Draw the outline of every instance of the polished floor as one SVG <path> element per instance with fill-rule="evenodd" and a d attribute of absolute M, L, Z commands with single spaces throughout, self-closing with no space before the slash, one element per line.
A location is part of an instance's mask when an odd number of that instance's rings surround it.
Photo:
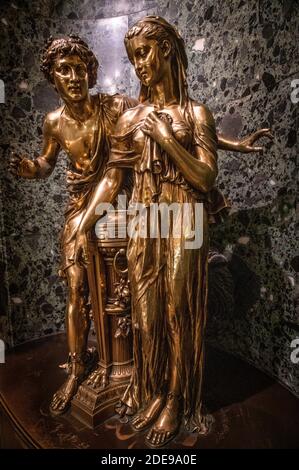
<path fill-rule="evenodd" d="M 66 337 L 62 334 L 25 344 L 17 348 L 7 356 L 5 364 L 0 364 L 0 395 L 2 408 L 1 417 L 1 447 L 17 447 L 13 434 L 21 436 L 22 446 L 40 448 L 97 448 L 101 449 L 122 448 L 146 448 L 143 434 L 133 432 L 129 424 L 120 423 L 117 418 L 113 417 L 92 431 L 73 419 L 71 415 L 53 419 L 48 412 L 49 401 L 53 393 L 64 380 L 65 372 L 57 366 L 66 359 Z M 184 449 L 189 448 L 299 448 L 299 400 L 280 385 L 253 367 L 221 351 L 208 347 L 205 374 L 204 402 L 215 421 L 210 434 L 204 437 L 188 433 L 182 433 L 167 447 Z M 13 429 L 7 423 L 13 423 Z"/>

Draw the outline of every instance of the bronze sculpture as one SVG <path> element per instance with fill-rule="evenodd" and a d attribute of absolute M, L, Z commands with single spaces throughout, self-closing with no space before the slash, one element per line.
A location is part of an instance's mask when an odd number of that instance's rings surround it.
<path fill-rule="evenodd" d="M 186 80 L 187 58 L 183 40 L 175 28 L 162 18 L 155 16 L 149 16 L 135 24 L 126 34 L 125 43 L 129 58 L 141 83 L 140 104 L 122 115 L 117 123 L 105 175 L 95 191 L 78 230 L 75 250 L 77 264 L 84 265 L 88 256 L 86 234 L 93 226 L 99 217 L 96 213 L 97 204 L 113 201 L 124 183 L 127 168 L 134 174 L 131 202 L 143 204 L 147 213 L 154 203 L 189 203 L 192 207 L 192 228 L 195 224 L 195 205 L 200 202 L 204 203 L 203 218 L 204 241 L 200 249 L 185 250 L 187 235 L 183 232 L 179 241 L 171 234 L 163 239 L 160 232 L 156 238 L 144 237 L 139 234 L 130 237 L 127 253 L 132 299 L 132 319 L 134 342 L 134 370 L 128 387 L 117 410 L 120 415 L 133 415 L 132 425 L 136 432 L 151 427 L 145 439 L 149 445 L 156 447 L 163 446 L 177 434 L 182 422 L 191 430 L 205 433 L 208 429 L 208 423 L 201 411 L 201 389 L 204 358 L 203 341 L 206 318 L 207 289 L 208 223 L 227 207 L 226 201 L 214 185 L 217 174 L 217 149 L 219 145 L 213 118 L 207 107 L 189 98 Z M 269 134 L 269 130 L 263 130 L 254 136 L 253 141 L 260 136 Z M 229 143 L 223 142 L 223 148 L 229 148 Z"/>
<path fill-rule="evenodd" d="M 54 169 L 59 152 L 62 148 L 66 151 L 70 160 L 70 168 L 68 178 L 70 198 L 62 238 L 62 260 L 61 273 L 67 280 L 69 295 L 66 319 L 70 364 L 70 376 L 54 396 L 50 408 L 54 416 L 65 412 L 80 383 L 89 371 L 89 358 L 87 352 L 87 339 L 89 328 L 88 288 L 85 267 L 74 263 L 74 246 L 76 232 L 97 184 L 102 178 L 109 152 L 111 136 L 114 132 L 114 127 L 118 118 L 126 109 L 137 105 L 138 101 L 118 95 L 109 96 L 104 94 L 90 95 L 89 90 L 96 82 L 98 62 L 88 45 L 77 36 L 72 35 L 61 39 L 49 39 L 43 55 L 41 68 L 47 78 L 54 86 L 65 104 L 47 115 L 44 124 L 44 146 L 42 155 L 33 161 L 14 154 L 11 160 L 11 171 L 18 176 L 30 179 L 48 177 Z M 269 130 L 262 130 L 240 141 L 232 141 L 219 136 L 215 141 L 220 149 L 246 152 L 259 151 L 262 147 L 254 147 L 253 144 L 260 136 L 269 135 Z M 96 384 L 101 374 L 101 369 L 91 378 Z M 113 176 L 110 182 L 113 188 L 115 181 Z M 136 428 L 141 426 L 136 423 Z"/>
<path fill-rule="evenodd" d="M 65 215 L 65 222 L 61 240 L 62 260 L 60 274 L 67 280 L 68 290 L 68 303 L 66 315 L 66 326 L 68 342 L 70 366 L 70 374 L 66 381 L 54 396 L 50 408 L 54 415 L 63 413 L 67 408 L 80 383 L 88 370 L 87 340 L 90 322 L 88 300 L 88 287 L 85 269 L 75 264 L 73 256 L 74 244 L 74 235 L 79 225 L 96 183 L 101 179 L 108 155 L 109 137 L 117 119 L 126 108 L 136 105 L 137 101 L 117 94 L 112 96 L 104 94 L 90 95 L 89 89 L 96 85 L 98 65 L 98 61 L 86 43 L 75 34 L 65 38 L 55 39 L 50 38 L 47 43 L 41 61 L 41 69 L 48 81 L 54 86 L 60 97 L 65 104 L 45 117 L 43 132 L 44 144 L 42 155 L 33 161 L 14 154 L 11 160 L 11 171 L 18 176 L 31 179 L 48 177 L 54 169 L 61 148 L 68 154 L 70 167 L 68 174 L 69 203 Z"/>

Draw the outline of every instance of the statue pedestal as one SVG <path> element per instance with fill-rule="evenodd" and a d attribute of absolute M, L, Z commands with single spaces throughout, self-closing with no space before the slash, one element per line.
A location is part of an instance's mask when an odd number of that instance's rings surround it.
<path fill-rule="evenodd" d="M 88 427 L 92 429 L 102 423 L 115 414 L 115 406 L 121 396 L 124 392 L 128 384 L 128 380 L 125 384 L 124 382 L 116 383 L 111 382 L 104 389 L 97 388 L 93 388 L 85 381 L 79 388 L 77 393 L 72 401 L 72 407 L 71 411 L 73 416 Z"/>
<path fill-rule="evenodd" d="M 130 309 L 130 293 L 126 265 L 126 249 L 127 245 L 126 230 L 126 211 L 115 211 L 109 213 L 105 222 L 96 226 L 96 234 L 91 235 L 89 241 L 89 253 L 90 263 L 87 268 L 93 319 L 96 331 L 99 359 L 97 371 L 80 385 L 71 405 L 72 415 L 88 426 L 93 428 L 115 414 L 114 408 L 128 385 L 133 365 L 132 336 Z"/>
<path fill-rule="evenodd" d="M 95 431 L 79 422 L 67 411 L 65 415 L 55 418 L 49 413 L 49 405 L 54 393 L 65 379 L 65 371 L 57 366 L 65 360 L 67 353 L 67 342 L 65 334 L 56 334 L 20 345 L 6 354 L 6 363 L 0 365 L 0 449 L 32 448 L 37 449 L 97 449 L 97 455 L 101 456 L 109 449 L 118 449 L 123 452 L 127 449 L 146 449 L 144 439 L 147 432 L 134 432 L 129 423 L 120 422 L 118 417 L 112 417 L 98 426 Z M 298 430 L 299 400 L 285 388 L 252 366 L 236 357 L 207 345 L 206 350 L 206 377 L 204 391 L 204 403 L 213 413 L 215 420 L 215 427 L 209 435 L 203 437 L 195 433 L 183 432 L 168 445 L 168 449 L 178 449 L 182 452 L 201 449 L 262 448 L 298 448 Z M 103 407 L 101 413 L 103 418 L 110 413 L 108 405 L 107 412 Z M 108 404 L 107 395 L 101 398 Z"/>

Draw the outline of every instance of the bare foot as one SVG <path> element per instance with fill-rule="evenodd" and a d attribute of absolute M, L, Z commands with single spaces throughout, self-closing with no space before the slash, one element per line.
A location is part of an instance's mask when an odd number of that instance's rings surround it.
<path fill-rule="evenodd" d="M 65 412 L 68 408 L 71 400 L 77 391 L 78 387 L 78 378 L 74 375 L 72 373 L 64 383 L 54 395 L 52 401 L 50 405 L 50 410 L 51 414 L 56 416 L 61 414 Z"/>
<path fill-rule="evenodd" d="M 87 381 L 87 385 L 91 386 L 93 389 L 98 388 L 102 389 L 106 387 L 109 383 L 108 375 L 107 374 L 106 370 L 101 367 L 98 367 L 89 377 Z"/>
<path fill-rule="evenodd" d="M 90 371 L 93 366 L 94 362 L 97 357 L 92 350 L 88 350 L 85 352 L 80 354 L 76 353 L 71 354 L 68 362 L 69 366 L 70 374 L 68 378 L 54 395 L 51 402 L 50 406 L 50 410 L 51 414 L 55 416 L 60 415 L 65 412 L 68 408 L 72 399 L 76 393 L 78 389 L 78 387 Z"/>
<path fill-rule="evenodd" d="M 166 404 L 154 425 L 150 430 L 146 437 L 146 441 L 150 446 L 155 447 L 160 447 L 166 445 L 169 441 L 175 437 L 178 432 L 181 423 L 180 414 L 179 400 L 177 396 L 170 392 L 167 396 L 167 400 Z"/>
<path fill-rule="evenodd" d="M 131 422 L 132 427 L 136 431 L 141 431 L 148 427 L 159 415 L 165 403 L 165 396 L 159 395 L 151 401 L 147 407 L 136 415 Z"/>

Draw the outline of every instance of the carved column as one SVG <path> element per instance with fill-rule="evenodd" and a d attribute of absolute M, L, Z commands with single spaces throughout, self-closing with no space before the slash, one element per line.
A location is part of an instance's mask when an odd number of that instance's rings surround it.
<path fill-rule="evenodd" d="M 126 249 L 127 245 L 126 226 L 126 211 L 116 211 L 108 214 L 105 221 L 97 224 L 95 232 L 89 239 L 89 251 L 90 263 L 88 267 L 88 277 L 93 316 L 97 338 L 99 358 L 99 367 L 96 373 L 80 385 L 77 393 L 72 401 L 72 414 L 89 427 L 93 427 L 102 422 L 114 413 L 114 407 L 127 386 L 129 381 L 133 364 L 132 349 L 132 337 L 130 307 L 130 295 L 126 264 Z M 90 383 L 92 377 L 97 378 Z"/>

